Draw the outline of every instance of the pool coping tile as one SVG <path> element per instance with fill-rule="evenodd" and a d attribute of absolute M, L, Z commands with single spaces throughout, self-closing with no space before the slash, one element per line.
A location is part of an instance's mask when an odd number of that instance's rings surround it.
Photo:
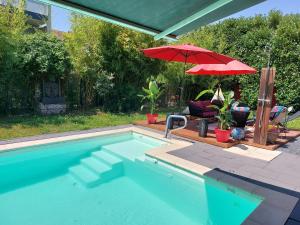
<path fill-rule="evenodd" d="M 48 144 L 59 142 L 68 141 L 86 138 L 109 135 L 115 135 L 121 133 L 133 132 L 148 136 L 162 141 L 166 142 L 167 146 L 165 145 L 152 149 L 158 151 L 164 151 L 166 148 L 168 151 L 175 150 L 186 147 L 192 145 L 192 142 L 187 142 L 182 140 L 172 139 L 168 139 L 164 138 L 161 134 L 151 131 L 132 126 L 124 126 L 110 127 L 110 129 L 95 129 L 83 131 L 67 132 L 59 134 L 43 135 L 25 138 L 16 139 L 5 141 L 0 141 L 0 153 L 2 152 L 20 149 L 21 148 L 39 145 Z"/>

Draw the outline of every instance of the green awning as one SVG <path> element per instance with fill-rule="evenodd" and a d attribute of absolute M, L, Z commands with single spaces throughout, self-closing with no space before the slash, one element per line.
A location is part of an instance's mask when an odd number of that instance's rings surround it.
<path fill-rule="evenodd" d="M 240 11 L 262 2 L 266 0 L 92 0 L 39 0 L 39 1 L 68 9 L 77 12 L 96 17 L 105 21 L 123 26 L 146 33 L 153 35 L 155 39 L 166 38 L 174 39 L 178 36 L 186 33 L 202 26 L 219 20 L 232 14 Z"/>

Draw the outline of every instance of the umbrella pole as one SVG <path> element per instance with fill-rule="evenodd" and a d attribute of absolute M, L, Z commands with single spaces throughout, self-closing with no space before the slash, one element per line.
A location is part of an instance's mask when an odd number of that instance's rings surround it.
<path fill-rule="evenodd" d="M 186 69 L 186 65 L 188 56 L 186 53 L 185 56 L 184 54 L 185 60 L 183 68 L 183 79 L 181 83 L 180 92 L 180 98 L 179 107 L 181 110 L 183 100 L 184 86 L 185 84 L 184 80 L 185 80 L 184 78 Z"/>
<path fill-rule="evenodd" d="M 218 77 L 218 82 L 217 93 L 218 101 L 220 97 L 220 95 L 219 94 L 221 86 L 221 79 L 222 78 Z"/>

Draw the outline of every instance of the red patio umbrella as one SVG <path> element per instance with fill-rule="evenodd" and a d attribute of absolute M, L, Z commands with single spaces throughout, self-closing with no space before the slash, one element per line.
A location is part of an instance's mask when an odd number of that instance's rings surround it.
<path fill-rule="evenodd" d="M 186 71 L 187 74 L 196 75 L 215 75 L 219 76 L 226 75 L 233 75 L 248 74 L 252 74 L 257 73 L 255 69 L 237 60 L 234 60 L 226 64 L 206 64 L 198 65 Z"/>
<path fill-rule="evenodd" d="M 151 58 L 155 58 L 164 60 L 196 64 L 225 64 L 235 59 L 215 52 L 209 50 L 192 45 L 185 44 L 183 45 L 164 46 L 158 47 L 150 48 L 142 50 L 145 55 Z"/>
<path fill-rule="evenodd" d="M 182 45 L 178 45 L 164 46 L 145 49 L 142 50 L 145 56 L 152 58 L 161 59 L 167 61 L 184 62 L 183 73 L 185 75 L 185 70 L 186 63 L 199 64 L 225 64 L 235 60 L 232 58 L 224 55 L 202 48 L 193 45 L 185 44 Z M 181 87 L 180 102 L 180 107 L 181 105 L 182 99 L 183 87 Z"/>
<path fill-rule="evenodd" d="M 234 60 L 226 64 L 206 64 L 198 65 L 194 67 L 187 71 L 186 72 L 187 74 L 194 75 L 213 75 L 218 76 L 231 75 L 252 74 L 256 73 L 255 69 L 237 60 Z M 238 98 L 239 93 L 239 89 L 235 90 L 235 98 Z M 219 83 L 218 94 L 219 96 L 220 85 Z"/>

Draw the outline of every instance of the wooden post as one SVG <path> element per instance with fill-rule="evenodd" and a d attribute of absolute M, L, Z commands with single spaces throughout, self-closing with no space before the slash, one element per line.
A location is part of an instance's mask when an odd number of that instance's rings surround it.
<path fill-rule="evenodd" d="M 265 145 L 267 144 L 267 135 L 270 113 L 271 111 L 272 99 L 274 84 L 275 72 L 275 68 L 263 68 L 261 73 L 260 84 L 259 94 L 257 106 L 256 119 L 254 135 L 254 143 Z"/>

